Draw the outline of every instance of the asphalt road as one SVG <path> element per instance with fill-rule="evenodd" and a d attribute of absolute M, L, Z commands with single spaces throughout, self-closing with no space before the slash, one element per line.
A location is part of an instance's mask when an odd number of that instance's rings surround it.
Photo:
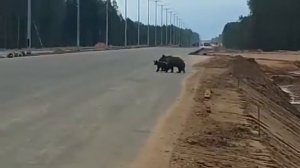
<path fill-rule="evenodd" d="M 136 155 L 138 150 L 142 147 L 157 119 L 168 107 L 174 101 L 180 90 L 180 84 L 185 75 L 181 74 L 174 74 L 156 73 L 153 60 L 158 58 L 163 53 L 169 54 L 184 55 L 193 49 L 157 48 L 147 48 L 145 49 L 138 49 L 111 51 L 81 53 L 9 59 L 0 59 L 0 167 L 7 168 L 119 168 L 124 168 Z"/>

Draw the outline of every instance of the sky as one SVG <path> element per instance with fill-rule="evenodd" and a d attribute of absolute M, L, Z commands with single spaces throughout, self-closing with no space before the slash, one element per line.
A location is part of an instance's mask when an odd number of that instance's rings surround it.
<path fill-rule="evenodd" d="M 207 40 L 217 36 L 222 33 L 223 28 L 226 23 L 238 20 L 239 16 L 243 15 L 244 16 L 249 14 L 249 10 L 247 4 L 247 0 L 160 0 L 159 5 L 165 5 L 173 11 L 184 21 L 186 28 L 189 28 L 196 32 L 200 34 L 202 40 Z M 138 20 L 137 13 L 138 0 L 128 0 L 128 17 L 136 22 Z M 147 24 L 147 0 L 141 0 L 141 22 Z M 154 0 L 150 0 L 150 24 L 155 24 L 155 4 Z M 120 11 L 124 17 L 125 6 L 125 0 L 117 0 Z M 161 7 L 158 7 L 158 19 L 157 23 L 160 24 L 161 22 Z M 166 19 L 165 12 L 164 10 L 163 19 L 164 25 Z"/>

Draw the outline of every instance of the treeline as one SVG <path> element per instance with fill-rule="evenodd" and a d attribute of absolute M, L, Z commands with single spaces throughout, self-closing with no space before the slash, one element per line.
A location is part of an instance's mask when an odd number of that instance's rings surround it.
<path fill-rule="evenodd" d="M 230 23 L 226 25 L 223 31 L 223 45 L 228 48 L 243 49 L 262 49 L 267 51 L 276 50 L 300 50 L 300 2 L 299 0 L 249 0 L 248 3 L 251 12 L 249 16 L 245 17 L 240 17 L 239 21 Z"/>
<path fill-rule="evenodd" d="M 76 0 L 32 0 L 32 46 L 37 47 L 76 46 L 77 31 L 76 27 L 77 21 L 77 13 Z M 27 0 L 0 0 L 0 48 L 24 48 L 27 44 Z M 105 42 L 106 36 L 106 1 L 98 0 L 81 0 L 80 6 L 81 8 L 80 25 L 81 29 L 80 33 L 81 41 L 80 39 L 81 46 L 92 46 L 99 42 Z M 109 2 L 109 45 L 124 45 L 124 31 L 125 21 L 124 19 L 118 10 L 118 6 L 115 0 Z M 176 34 L 175 34 L 177 45 L 179 41 L 180 36 L 182 44 L 186 46 L 191 45 L 199 39 L 199 35 L 187 29 L 180 29 L 177 27 L 172 27 Z M 137 45 L 138 38 L 137 33 L 138 23 L 128 19 L 128 45 Z M 140 44 L 147 44 L 147 26 L 142 24 L 141 25 L 141 33 Z M 157 26 L 157 44 L 160 44 L 161 35 L 160 30 L 163 29 L 163 41 L 166 45 L 165 38 L 166 27 Z M 150 26 L 150 44 L 154 46 L 155 40 L 155 26 Z M 170 27 L 168 27 L 168 31 L 170 31 Z"/>

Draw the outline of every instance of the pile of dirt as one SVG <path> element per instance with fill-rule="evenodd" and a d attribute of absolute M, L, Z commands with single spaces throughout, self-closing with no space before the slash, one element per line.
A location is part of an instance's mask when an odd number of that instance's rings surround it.
<path fill-rule="evenodd" d="M 173 150 L 170 165 L 171 168 L 183 168 L 181 167 L 196 168 L 217 167 L 221 168 L 232 167 L 247 168 L 251 167 L 256 168 L 279 168 L 284 167 L 295 168 L 299 167 L 300 161 L 300 117 L 299 113 L 295 107 L 289 103 L 289 96 L 284 92 L 264 73 L 259 64 L 253 59 L 248 59 L 241 57 L 217 57 L 205 64 L 198 64 L 194 67 L 201 66 L 205 68 L 202 73 L 207 74 L 199 82 L 194 99 L 194 105 L 186 122 L 184 130 L 180 135 Z M 212 90 L 212 97 L 209 99 L 205 99 L 204 92 L 208 89 Z"/>
<path fill-rule="evenodd" d="M 60 48 L 58 48 L 54 50 L 53 53 L 56 54 L 62 54 L 66 52 L 66 51 Z"/>
<path fill-rule="evenodd" d="M 105 43 L 102 43 L 100 42 L 94 45 L 96 46 L 93 46 L 97 49 L 106 49 L 107 47 Z"/>
<path fill-rule="evenodd" d="M 234 78 L 235 77 L 243 83 L 247 83 L 246 84 L 265 96 L 270 99 L 270 101 L 276 102 L 279 105 L 286 108 L 291 111 L 296 113 L 294 114 L 300 116 L 300 115 L 294 106 L 292 106 L 289 102 L 290 98 L 288 94 L 282 91 L 281 88 L 268 78 L 263 72 L 260 68 L 260 65 L 253 59 L 246 59 L 242 57 L 235 57 L 231 62 L 230 60 L 229 72 L 233 74 Z"/>
<path fill-rule="evenodd" d="M 279 60 L 277 57 L 274 61 L 274 59 L 263 59 L 259 58 L 261 59 L 257 59 L 259 64 L 260 64 L 262 69 L 267 76 L 269 78 L 275 83 L 280 86 L 281 89 L 285 92 L 289 94 L 291 104 L 292 104 L 300 110 L 300 88 L 299 90 L 300 84 L 300 66 L 299 61 L 289 60 Z M 281 57 L 284 58 L 286 57 Z"/>
<path fill-rule="evenodd" d="M 272 75 L 271 77 L 272 81 L 276 83 L 276 84 L 283 85 L 290 85 L 294 83 L 296 79 L 295 77 L 288 75 Z"/>

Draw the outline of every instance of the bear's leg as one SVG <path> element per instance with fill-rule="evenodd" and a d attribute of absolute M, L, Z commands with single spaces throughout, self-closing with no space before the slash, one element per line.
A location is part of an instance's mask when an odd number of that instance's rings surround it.
<path fill-rule="evenodd" d="M 157 68 L 156 72 L 157 72 L 161 69 L 160 68 L 158 65 Z"/>
<path fill-rule="evenodd" d="M 177 66 L 179 67 L 177 67 L 178 69 L 177 73 L 181 73 L 182 70 L 181 67 Z"/>
<path fill-rule="evenodd" d="M 171 73 L 174 73 L 174 67 L 171 67 Z"/>
<path fill-rule="evenodd" d="M 182 67 L 183 74 L 184 72 L 185 74 L 185 66 L 186 68 L 185 63 Z"/>
<path fill-rule="evenodd" d="M 164 72 L 168 73 L 169 68 L 167 67 L 165 67 L 164 70 Z"/>

